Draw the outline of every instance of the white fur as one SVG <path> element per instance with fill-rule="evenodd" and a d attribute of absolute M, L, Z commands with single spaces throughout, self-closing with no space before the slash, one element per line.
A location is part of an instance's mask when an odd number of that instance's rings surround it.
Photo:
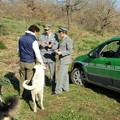
<path fill-rule="evenodd" d="M 36 100 L 38 100 L 37 96 L 38 98 L 38 95 L 41 101 L 41 109 L 44 109 L 43 104 L 43 96 L 44 86 L 45 82 L 44 84 L 45 80 L 45 70 L 46 68 L 42 65 L 38 64 L 34 66 L 35 70 L 35 73 L 32 80 L 32 85 L 31 86 L 26 84 L 29 80 L 25 80 L 23 83 L 23 87 L 28 90 L 31 90 L 32 97 L 34 104 L 34 112 L 37 112 L 37 109 Z"/>

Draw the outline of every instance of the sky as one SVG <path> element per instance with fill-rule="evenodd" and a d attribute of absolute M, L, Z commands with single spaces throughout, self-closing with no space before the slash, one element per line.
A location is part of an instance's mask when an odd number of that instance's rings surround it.
<path fill-rule="evenodd" d="M 113 0 L 111 1 L 116 1 L 116 7 L 120 9 L 120 0 Z M 65 0 L 53 0 L 56 1 L 61 2 Z M 4 1 L 11 1 L 9 0 L 1 0 Z M 50 0 L 43 0 L 47 2 L 48 1 Z M 14 1 L 15 0 L 13 0 L 13 1 Z"/>
<path fill-rule="evenodd" d="M 120 10 L 120 0 L 117 0 L 117 8 L 119 8 Z"/>

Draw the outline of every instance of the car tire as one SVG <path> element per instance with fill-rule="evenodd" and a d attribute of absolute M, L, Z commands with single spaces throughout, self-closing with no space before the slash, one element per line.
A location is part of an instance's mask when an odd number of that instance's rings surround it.
<path fill-rule="evenodd" d="M 71 74 L 71 79 L 73 84 L 79 85 L 83 85 L 82 81 L 82 77 L 81 73 L 82 75 L 82 70 L 81 70 L 78 68 L 74 68 Z"/>
<path fill-rule="evenodd" d="M 71 80 L 73 84 L 80 85 L 84 85 L 86 88 L 88 85 L 88 84 L 85 77 L 84 72 L 83 70 L 78 68 L 74 68 L 72 72 L 71 73 Z"/>

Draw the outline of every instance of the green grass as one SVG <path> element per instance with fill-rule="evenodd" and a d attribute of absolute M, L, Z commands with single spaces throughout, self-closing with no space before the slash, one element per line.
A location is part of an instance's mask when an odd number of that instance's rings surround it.
<path fill-rule="evenodd" d="M 14 114 L 15 120 L 120 120 L 120 100 L 119 93 L 114 92 L 103 88 L 91 85 L 90 88 L 86 88 L 82 86 L 78 86 L 73 84 L 70 84 L 70 91 L 68 92 L 63 92 L 63 94 L 59 95 L 51 95 L 51 88 L 47 86 L 45 86 L 44 97 L 44 104 L 45 110 L 42 110 L 38 108 L 38 112 L 34 113 L 30 108 L 30 107 L 28 103 L 30 102 L 31 107 L 33 108 L 33 102 L 30 100 L 29 102 L 21 99 L 18 107 L 14 112 Z M 18 95 L 19 83 L 19 59 L 17 53 L 17 48 L 19 36 L 23 34 L 30 24 L 36 24 L 41 27 L 42 22 L 36 21 L 31 22 L 11 20 L 11 19 L 0 18 L 1 23 L 0 24 L 3 31 L 2 32 L 0 39 L 0 41 L 4 41 L 4 43 L 7 48 L 7 49 L 0 50 L 0 81 L 5 81 L 9 83 L 10 84 L 4 84 L 3 88 L 2 89 L 3 96 L 3 100 L 9 95 Z M 79 55 L 86 53 L 101 42 L 111 37 L 112 35 L 113 34 L 108 34 L 104 36 L 101 36 L 94 33 L 90 33 L 86 31 L 79 30 L 74 25 L 74 31 L 71 31 L 70 35 L 74 38 L 74 47 L 73 58 L 74 58 Z M 77 32 L 80 31 L 81 35 Z"/>
<path fill-rule="evenodd" d="M 63 94 L 59 95 L 51 95 L 51 91 L 50 87 L 46 86 L 45 85 L 44 98 L 44 104 L 45 110 L 42 110 L 38 108 L 38 112 L 37 113 L 33 113 L 30 108 L 27 101 L 21 100 L 20 101 L 19 114 L 18 114 L 14 117 L 18 120 L 62 120 L 114 120 L 119 120 L 120 118 L 120 113 L 119 115 L 120 109 L 120 103 L 119 105 L 120 99 L 118 98 L 119 94 L 102 88 L 94 86 L 92 86 L 89 88 L 85 88 L 81 86 L 77 86 L 72 84 L 70 84 L 70 91 L 68 92 L 64 92 Z M 2 93 L 9 91 L 13 92 L 10 94 L 15 94 L 15 92 L 11 89 L 13 89 L 11 85 L 9 85 L 9 89 L 7 85 L 3 87 L 5 91 Z M 33 103 L 31 100 L 30 103 L 33 109 Z M 109 94 L 114 94 L 110 98 Z M 3 97 L 6 97 L 5 93 L 4 95 L 3 93 Z M 118 101 L 119 99 L 119 103 Z"/>

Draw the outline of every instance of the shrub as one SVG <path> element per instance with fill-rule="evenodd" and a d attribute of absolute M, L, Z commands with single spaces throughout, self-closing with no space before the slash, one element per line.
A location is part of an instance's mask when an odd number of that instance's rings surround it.
<path fill-rule="evenodd" d="M 8 78 L 4 77 L 0 77 L 0 86 L 6 85 L 11 83 L 10 82 Z"/>
<path fill-rule="evenodd" d="M 6 49 L 6 47 L 4 43 L 2 42 L 4 41 L 0 41 L 0 49 Z"/>
<path fill-rule="evenodd" d="M 9 35 L 8 29 L 7 28 L 4 24 L 0 24 L 0 29 L 1 33 L 0 31 L 0 36 L 3 35 Z"/>

